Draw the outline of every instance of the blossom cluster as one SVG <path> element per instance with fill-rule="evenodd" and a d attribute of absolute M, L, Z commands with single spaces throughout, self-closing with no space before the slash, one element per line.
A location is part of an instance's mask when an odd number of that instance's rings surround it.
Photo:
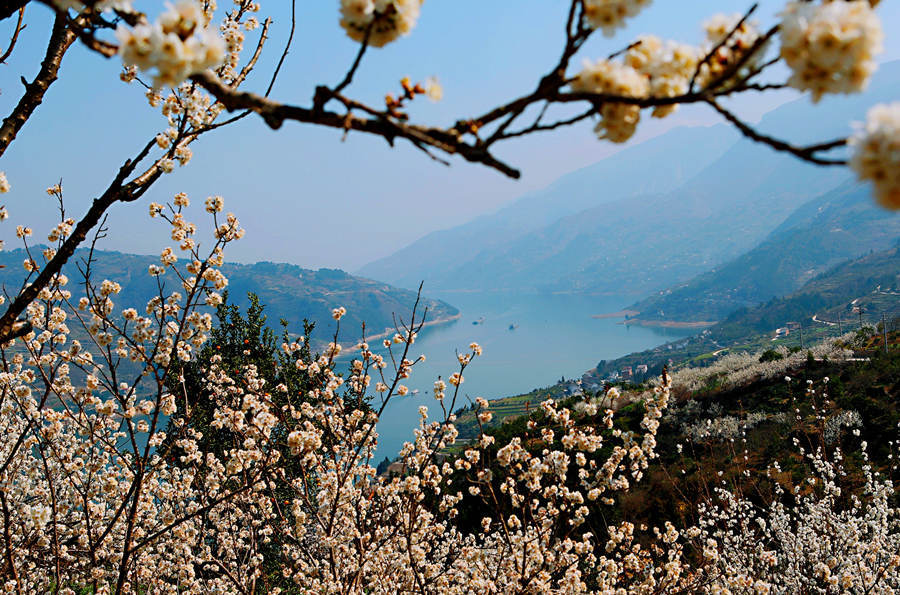
<path fill-rule="evenodd" d="M 622 63 L 607 59 L 586 63 L 570 85 L 573 91 L 586 93 L 633 98 L 667 99 L 680 97 L 688 92 L 693 81 L 701 87 L 726 85 L 732 80 L 746 74 L 755 64 L 761 54 L 755 44 L 760 34 L 751 22 L 741 20 L 740 15 L 717 15 L 705 23 L 706 42 L 698 47 L 649 35 L 640 36 L 625 52 Z M 640 119 L 640 108 L 637 104 L 617 102 L 611 99 L 604 102 L 600 96 L 600 120 L 595 129 L 599 138 L 620 143 L 632 138 Z M 678 102 L 656 104 L 651 112 L 653 117 L 662 118 L 674 113 Z M 745 63 L 734 72 L 729 71 L 738 61 Z"/>
<path fill-rule="evenodd" d="M 604 35 L 610 37 L 614 35 L 617 29 L 624 27 L 628 18 L 635 16 L 651 3 L 651 0 L 585 0 L 583 4 L 584 18 L 587 24 L 593 28 L 602 30 Z"/>
<path fill-rule="evenodd" d="M 788 421 L 788 415 L 783 413 L 771 414 L 763 412 L 753 412 L 742 418 L 731 416 L 724 416 L 711 418 L 691 424 L 681 428 L 683 432 L 687 437 L 696 442 L 707 440 L 730 440 L 739 436 L 743 433 L 761 423 L 766 422 L 784 423 Z"/>
<path fill-rule="evenodd" d="M 781 14 L 782 19 L 780 24 L 781 56 L 792 72 L 788 85 L 810 93 L 815 103 L 826 93 L 853 93 L 863 90 L 876 67 L 874 58 L 882 49 L 883 34 L 880 22 L 868 0 L 855 0 L 844 2 L 790 2 Z"/>
<path fill-rule="evenodd" d="M 381 47 L 412 31 L 419 17 L 421 5 L 425 0 L 341 0 L 340 12 L 341 16 L 340 24 L 351 39 L 376 47 Z"/>
<path fill-rule="evenodd" d="M 654 35 L 643 35 L 626 51 L 624 59 L 626 65 L 642 73 L 649 80 L 649 95 L 653 97 L 667 98 L 676 97 L 688 91 L 691 78 L 696 71 L 699 59 L 699 50 L 690 45 L 672 41 L 664 41 Z M 677 104 L 655 106 L 652 112 L 653 117 L 661 118 L 671 114 L 677 109 Z"/>
<path fill-rule="evenodd" d="M 673 390 L 689 393 L 699 390 L 712 381 L 719 381 L 724 388 L 740 386 L 752 381 L 769 379 L 782 376 L 789 370 L 796 367 L 807 358 L 810 352 L 817 360 L 826 358 L 830 361 L 845 361 L 854 354 L 846 346 L 854 334 L 850 333 L 839 337 L 827 339 L 811 347 L 808 351 L 791 353 L 784 346 L 776 349 L 783 358 L 769 361 L 760 361 L 762 353 L 729 354 L 719 358 L 712 365 L 705 367 L 685 368 L 672 373 Z"/>
<path fill-rule="evenodd" d="M 633 67 L 608 60 L 602 59 L 592 63 L 588 62 L 571 84 L 573 91 L 624 97 L 642 98 L 647 96 L 650 87 L 647 78 Z M 626 141 L 633 135 L 640 120 L 640 106 L 618 102 L 604 102 L 599 109 L 601 118 L 594 130 L 600 138 L 620 143 Z"/>
<path fill-rule="evenodd" d="M 872 182 L 876 199 L 884 207 L 895 210 L 900 209 L 900 102 L 877 105 L 869 110 L 865 124 L 853 135 L 849 141 L 854 150 L 849 164 L 860 179 Z"/>
<path fill-rule="evenodd" d="M 224 39 L 210 27 L 203 7 L 194 0 L 180 0 L 177 4 L 168 8 L 154 24 L 140 24 L 132 28 L 121 24 L 115 33 L 120 43 L 119 52 L 125 64 L 134 66 L 144 71 L 154 70 L 154 88 L 158 89 L 167 86 L 175 87 L 192 74 L 221 65 L 225 58 L 226 47 Z"/>
<path fill-rule="evenodd" d="M 748 76 L 760 62 L 763 55 L 762 48 L 758 46 L 761 34 L 755 22 L 744 18 L 739 14 L 726 15 L 719 14 L 712 17 L 703 24 L 706 38 L 700 49 L 705 58 L 698 74 L 697 81 L 700 86 L 706 88 L 727 86 Z"/>
<path fill-rule="evenodd" d="M 798 484 L 774 461 L 765 476 L 774 486 L 774 498 L 763 508 L 748 498 L 721 485 L 714 488 L 717 501 L 699 505 L 699 524 L 686 532 L 707 563 L 701 567 L 698 579 L 720 589 L 766 593 L 811 592 L 829 593 L 894 592 L 900 587 L 900 511 L 895 504 L 895 490 L 892 482 L 875 472 L 867 454 L 867 444 L 863 441 L 857 454 L 862 460 L 863 490 L 848 492 L 842 484 L 849 473 L 843 466 L 843 454 L 839 448 L 828 454 L 821 445 L 807 453 L 796 437 L 793 442 L 807 471 Z M 815 388 L 810 384 L 806 394 L 815 395 Z M 819 419 L 826 412 L 818 410 Z M 827 393 L 821 393 L 827 403 Z"/>

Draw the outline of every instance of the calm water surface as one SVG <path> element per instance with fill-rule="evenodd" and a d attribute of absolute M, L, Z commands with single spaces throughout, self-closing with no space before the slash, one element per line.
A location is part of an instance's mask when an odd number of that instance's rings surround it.
<path fill-rule="evenodd" d="M 561 377 L 578 378 L 602 359 L 613 359 L 631 352 L 643 350 L 691 332 L 625 326 L 617 323 L 621 319 L 594 319 L 590 315 L 618 311 L 634 301 L 633 296 L 620 298 L 561 295 L 535 295 L 504 293 L 430 293 L 428 297 L 438 297 L 459 308 L 462 317 L 457 321 L 423 330 L 411 350 L 412 359 L 423 353 L 428 358 L 414 367 L 412 375 L 405 383 L 411 390 L 418 389 L 418 394 L 394 398 L 380 420 L 378 458 L 394 457 L 404 442 L 412 439 L 412 430 L 418 422 L 418 408 L 424 404 L 437 414 L 440 410 L 432 395 L 433 384 L 439 374 L 446 378 L 458 369 L 455 350 L 466 351 L 472 341 L 478 342 L 485 352 L 466 371 L 460 393 L 464 397 L 457 407 L 468 403 L 464 396 L 493 398 L 518 394 L 554 384 Z M 472 323 L 483 318 L 481 324 Z M 510 325 L 519 325 L 513 331 Z"/>

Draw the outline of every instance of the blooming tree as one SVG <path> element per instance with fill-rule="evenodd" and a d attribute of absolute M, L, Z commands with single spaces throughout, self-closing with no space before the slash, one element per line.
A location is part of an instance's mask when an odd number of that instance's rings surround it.
<path fill-rule="evenodd" d="M 8 56 L 33 4 L 45 4 L 54 14 L 53 26 L 42 66 L 0 128 L 0 156 L 12 144 L 57 78 L 63 56 L 77 42 L 104 57 L 121 57 L 123 82 L 144 85 L 147 99 L 164 116 L 164 129 L 141 145 L 77 221 L 66 214 L 60 185 L 47 190 L 59 200 L 61 216 L 39 255 L 29 245 L 34 230 L 23 226 L 16 231 L 27 251 L 24 281 L 0 317 L 0 577 L 6 592 L 113 593 L 396 592 L 552 592 L 774 589 L 773 573 L 790 563 L 777 556 L 766 572 L 757 569 L 774 555 L 751 545 L 758 532 L 788 548 L 804 547 L 822 527 L 840 526 L 861 536 L 854 551 L 870 573 L 846 579 L 847 567 L 816 559 L 807 564 L 827 584 L 870 591 L 898 585 L 896 558 L 865 555 L 866 537 L 879 548 L 896 547 L 895 511 L 885 511 L 889 486 L 872 475 L 863 518 L 836 510 L 831 467 L 814 459 L 825 484 L 824 497 L 804 503 L 813 520 L 796 543 L 787 538 L 790 514 L 776 507 L 757 529 L 727 525 L 745 506 L 737 496 L 708 514 L 709 524 L 680 530 L 669 523 L 651 532 L 652 547 L 642 547 L 631 523 L 611 524 L 603 536 L 584 529 L 590 503 L 610 504 L 641 477 L 656 455 L 656 433 L 670 394 L 668 376 L 643 397 L 640 428 L 621 428 L 601 400 L 575 412 L 548 401 L 540 406 L 546 420 L 537 437 L 517 437 L 502 446 L 483 433 L 456 456 L 455 408 L 466 369 L 482 352 L 476 343 L 459 356 L 459 368 L 434 384 L 435 416 L 422 406 L 419 425 L 399 455 L 402 475 L 378 478 L 372 465 L 379 417 L 421 360 L 410 351 L 423 322 L 418 308 L 377 351 L 361 336 L 347 349 L 335 339 L 322 355 L 311 354 L 306 338 L 285 338 L 279 363 L 302 377 L 303 390 L 269 382 L 253 361 L 239 365 L 216 354 L 197 360 L 214 324 L 209 310 L 222 303 L 224 249 L 244 233 L 220 197 L 208 197 L 204 206 L 213 228 L 212 248 L 201 253 L 187 195 L 178 193 L 169 205 L 149 204 L 149 215 L 168 227 L 173 244 L 148 271 L 159 291 L 145 304 L 116 304 L 121 287 L 114 279 L 95 280 L 87 256 L 76 296 L 62 269 L 80 245 L 102 237 L 104 215 L 117 203 L 137 201 L 163 176 L 190 162 L 194 141 L 242 118 L 259 117 L 273 129 L 289 120 L 410 143 L 436 160 L 455 155 L 516 178 L 520 172 L 494 155 L 494 146 L 505 140 L 595 119 L 598 137 L 615 143 L 630 139 L 644 114 L 665 118 L 683 104 L 707 104 L 751 139 L 816 165 L 853 167 L 885 206 L 900 208 L 900 104 L 873 107 L 865 126 L 852 136 L 804 146 L 759 133 L 720 104 L 724 97 L 790 87 L 812 96 L 860 91 L 873 73 L 883 33 L 870 1 L 787 2 L 778 22 L 760 30 L 752 15 L 714 16 L 705 25 L 705 39 L 691 45 L 647 35 L 623 43 L 623 50 L 573 69 L 571 60 L 597 29 L 613 37 L 649 0 L 572 0 L 564 23 L 562 53 L 532 91 L 447 127 L 411 123 L 408 106 L 420 95 L 441 96 L 438 84 L 402 80 L 400 93 L 373 107 L 347 94 L 369 48 L 379 48 L 414 30 L 422 0 L 340 0 L 339 25 L 360 49 L 338 85 L 320 85 L 306 106 L 271 97 L 292 33 L 263 95 L 242 90 L 263 52 L 271 22 L 253 0 L 236 0 L 220 10 L 213 0 L 180 0 L 157 16 L 141 13 L 130 0 L 3 0 L 0 20 L 16 21 Z M 455 521 L 465 494 L 485 503 L 479 531 L 463 530 Z M 212 449 L 191 417 L 202 409 L 226 438 Z M 196 363 L 201 389 L 179 377 L 184 362 Z M 784 63 L 792 75 L 782 83 L 768 78 L 773 64 Z M 685 547 L 702 537 L 703 560 L 691 560 Z M 336 370 L 336 356 L 352 352 L 349 372 Z M 480 422 L 492 418 L 487 401 L 478 401 Z M 754 557 L 719 563 L 733 549 Z M 830 153 L 846 145 L 852 148 L 850 160 Z M 10 192 L 8 175 L 0 172 L 0 192 Z M 575 424 L 578 415 L 596 418 L 595 423 Z"/>

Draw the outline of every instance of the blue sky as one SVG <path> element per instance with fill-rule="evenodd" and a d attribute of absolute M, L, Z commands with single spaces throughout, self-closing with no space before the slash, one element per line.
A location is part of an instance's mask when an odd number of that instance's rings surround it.
<path fill-rule="evenodd" d="M 140 203 L 115 207 L 105 248 L 141 253 L 157 253 L 167 244 L 165 230 L 147 218 L 148 201 L 166 202 L 177 191 L 187 191 L 198 207 L 208 194 L 222 194 L 249 233 L 228 252 L 229 260 L 252 262 L 259 260 L 286 261 L 309 267 L 340 267 L 350 270 L 388 254 L 431 231 L 452 226 L 494 210 L 525 193 L 544 186 L 561 175 L 604 158 L 622 147 L 595 140 L 589 123 L 545 135 L 526 138 L 498 148 L 497 155 L 524 171 L 523 179 L 514 182 L 493 171 L 457 160 L 447 169 L 401 143 L 391 150 L 383 140 L 353 134 L 344 142 L 339 132 L 291 123 L 273 133 L 256 118 L 247 118 L 240 124 L 195 144 L 192 163 L 165 178 Z M 445 90 L 443 102 L 416 101 L 409 112 L 416 121 L 447 125 L 528 91 L 559 56 L 566 0 L 427 0 L 413 34 L 380 50 L 370 50 L 349 94 L 375 104 L 405 76 L 418 80 L 437 75 Z M 56 214 L 43 189 L 63 179 L 68 210 L 76 217 L 105 186 L 126 156 L 133 153 L 166 125 L 162 117 L 146 104 L 139 87 L 118 81 L 119 64 L 77 47 L 65 58 L 59 82 L 0 162 L 14 189 L 5 199 L 12 217 L 0 231 L 10 248 L 14 224 L 30 224 L 41 238 Z M 337 0 L 299 0 L 296 39 L 273 98 L 308 106 L 315 85 L 339 81 L 358 48 L 338 27 Z M 598 34 L 574 62 L 605 55 L 645 32 L 690 43 L 700 42 L 702 21 L 717 12 L 741 12 L 751 4 L 744 0 L 656 1 L 614 40 Z M 20 44 L 6 65 L 0 65 L 0 112 L 8 113 L 20 94 L 19 76 L 30 78 L 37 71 L 49 32 L 50 10 L 37 4 L 29 7 Z M 261 13 L 273 16 L 272 34 L 250 90 L 263 88 L 290 26 L 287 0 L 267 0 Z M 646 118 L 632 144 L 677 126 L 717 123 L 717 116 L 702 108 L 688 108 L 663 121 Z M 787 92 L 738 100 L 732 105 L 750 121 L 796 94 Z M 879 10 L 888 36 L 883 61 L 900 58 L 900 36 L 893 38 L 890 24 L 900 22 L 898 2 L 882 2 Z M 761 25 L 768 25 L 784 2 L 763 0 L 758 14 Z M 7 21 L 0 26 L 0 45 L 4 45 L 13 25 Z M 152 13 L 163 3 L 145 2 L 141 7 Z"/>

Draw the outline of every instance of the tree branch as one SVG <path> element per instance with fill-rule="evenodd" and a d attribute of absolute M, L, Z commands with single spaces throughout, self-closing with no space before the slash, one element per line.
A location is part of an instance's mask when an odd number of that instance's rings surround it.
<path fill-rule="evenodd" d="M 847 139 L 840 139 L 803 147 L 795 146 L 776 138 L 760 133 L 744 122 L 732 113 L 724 108 L 710 97 L 707 102 L 720 114 L 743 134 L 754 141 L 767 145 L 777 151 L 789 153 L 803 160 L 814 164 L 828 166 L 842 166 L 848 163 L 843 159 L 829 159 L 816 156 L 818 152 L 830 150 L 847 145 Z"/>
<path fill-rule="evenodd" d="M 248 109 L 260 115 L 270 128 L 279 129 L 287 120 L 316 124 L 343 130 L 354 130 L 383 137 L 392 145 L 396 138 L 406 139 L 415 146 L 422 145 L 434 148 L 449 154 L 456 154 L 471 162 L 480 163 L 497 170 L 512 178 L 520 178 L 520 172 L 492 156 L 485 148 L 464 142 L 459 133 L 438 128 L 410 125 L 385 116 L 366 118 L 355 117 L 351 114 L 343 115 L 334 112 L 283 104 L 252 93 L 236 91 L 223 84 L 211 71 L 191 76 L 191 79 L 209 92 L 230 111 Z M 347 106 L 359 108 L 362 105 L 336 94 L 335 97 Z"/>
<path fill-rule="evenodd" d="M 67 16 L 58 13 L 55 18 L 51 35 L 47 50 L 39 72 L 31 83 L 25 82 L 25 92 L 11 114 L 5 119 L 0 127 L 0 157 L 2 155 L 35 110 L 41 104 L 48 89 L 57 79 L 60 65 L 64 55 L 78 37 L 67 28 Z"/>
<path fill-rule="evenodd" d="M 36 299 L 42 289 L 48 285 L 74 253 L 77 247 L 86 239 L 87 235 L 99 222 L 110 206 L 117 202 L 126 202 L 135 200 L 162 174 L 156 163 L 142 174 L 130 182 L 125 183 L 125 179 L 132 174 L 136 166 L 149 152 L 155 143 L 154 139 L 146 145 L 135 159 L 126 161 L 113 181 L 102 195 L 94 200 L 87 213 L 76 225 L 72 232 L 60 246 L 56 254 L 44 266 L 35 280 L 20 291 L 0 318 L 0 344 L 28 332 L 22 332 L 23 321 L 17 320 L 31 302 Z"/>

